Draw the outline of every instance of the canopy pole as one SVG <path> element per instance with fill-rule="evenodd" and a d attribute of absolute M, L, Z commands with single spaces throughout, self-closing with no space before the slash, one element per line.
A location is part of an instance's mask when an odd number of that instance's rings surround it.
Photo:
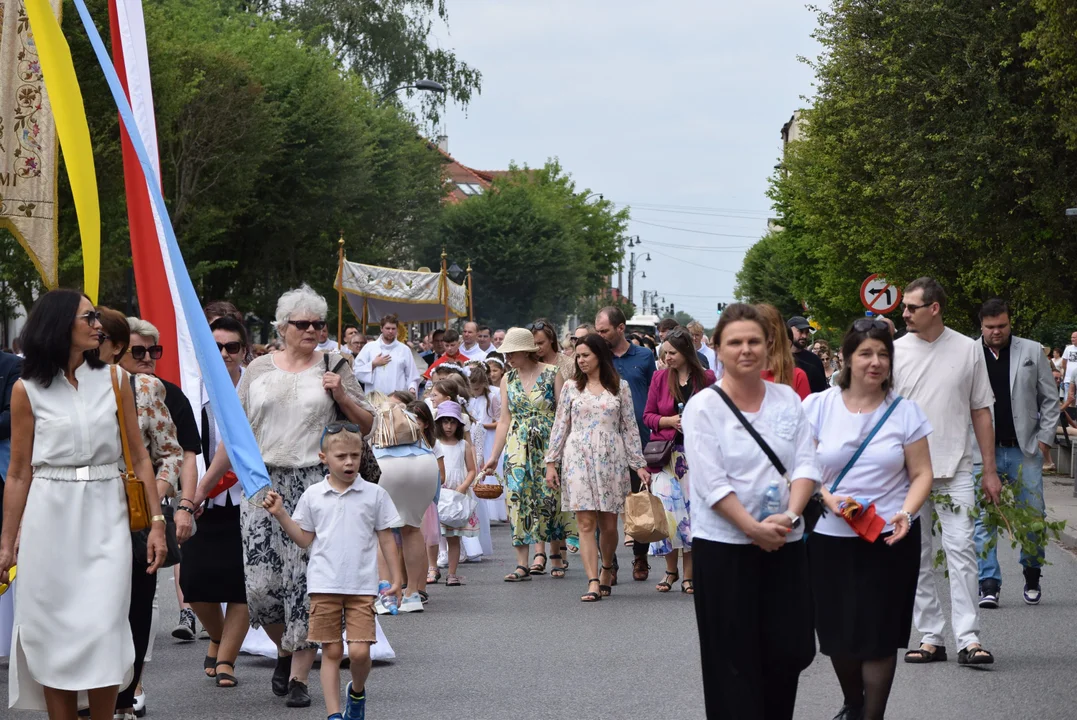
<path fill-rule="evenodd" d="M 445 312 L 444 316 L 445 320 L 445 329 L 448 330 L 449 326 L 449 296 L 447 276 L 447 255 L 444 246 L 441 255 L 441 283 Z"/>
<path fill-rule="evenodd" d="M 337 338 L 338 344 L 342 351 L 344 346 L 342 332 L 343 304 L 343 283 L 344 245 L 344 232 L 341 228 L 338 244 L 338 273 L 337 278 L 338 300 L 338 315 Z"/>
<path fill-rule="evenodd" d="M 474 322 L 473 294 L 472 289 L 473 282 L 472 277 L 472 269 L 469 258 L 466 273 L 467 271 L 467 289 L 468 297 L 469 319 L 470 321 Z"/>

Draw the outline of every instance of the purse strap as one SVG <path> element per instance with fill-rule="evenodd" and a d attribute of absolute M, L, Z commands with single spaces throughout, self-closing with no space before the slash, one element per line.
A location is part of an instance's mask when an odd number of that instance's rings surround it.
<path fill-rule="evenodd" d="M 885 424 L 890 416 L 902 400 L 903 396 L 897 396 L 887 409 L 886 411 L 860 445 L 854 454 L 839 474 L 829 489 L 830 494 L 834 494 L 837 487 L 842 480 L 855 464 L 877 433 Z"/>
<path fill-rule="evenodd" d="M 123 400 L 121 394 L 117 370 L 115 365 L 110 365 L 110 370 L 112 385 L 116 403 L 122 449 L 126 470 L 125 474 L 128 479 L 132 479 L 134 474 L 126 428 L 124 408 Z"/>
<path fill-rule="evenodd" d="M 747 418 L 743 414 L 728 395 L 724 391 L 717 382 L 709 387 L 716 392 L 724 401 L 736 417 L 764 452 L 777 470 L 784 478 L 787 473 L 785 466 Z"/>

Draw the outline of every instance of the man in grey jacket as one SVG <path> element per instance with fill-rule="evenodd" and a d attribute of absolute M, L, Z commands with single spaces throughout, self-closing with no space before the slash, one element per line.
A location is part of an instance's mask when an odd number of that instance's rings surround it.
<path fill-rule="evenodd" d="M 1017 502 L 1035 508 L 1043 517 L 1044 507 L 1042 469 L 1044 457 L 1055 443 L 1055 431 L 1059 418 L 1059 404 L 1050 364 L 1039 343 L 1012 335 L 1008 305 L 1002 299 L 990 299 L 980 309 L 983 353 L 995 399 L 993 410 L 997 469 L 1004 482 L 1013 483 Z M 976 522 L 975 537 L 978 557 L 981 608 L 998 608 L 1002 573 L 994 546 L 984 555 L 985 545 L 993 538 L 979 517 Z M 1037 605 L 1041 599 L 1040 578 L 1044 555 L 1044 547 L 1038 547 L 1035 554 L 1021 553 L 1020 560 L 1025 577 L 1024 600 L 1029 605 Z"/>

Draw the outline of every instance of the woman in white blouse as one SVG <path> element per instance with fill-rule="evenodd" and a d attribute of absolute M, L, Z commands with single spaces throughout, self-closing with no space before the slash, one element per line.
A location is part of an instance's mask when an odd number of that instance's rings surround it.
<path fill-rule="evenodd" d="M 368 435 L 374 423 L 373 412 L 346 361 L 338 353 L 317 351 L 319 334 L 326 327 L 327 302 L 306 285 L 283 294 L 277 303 L 275 328 L 284 343 L 283 351 L 258 358 L 246 368 L 237 390 L 246 412 L 275 491 L 282 495 L 286 510 L 290 513 L 308 486 L 325 478 L 326 468 L 319 463 L 319 444 L 326 425 L 336 419 L 337 408 Z M 306 553 L 289 539 L 266 511 L 243 502 L 240 509 L 245 567 L 245 587 L 252 627 L 263 627 L 280 651 L 271 683 L 275 695 L 286 696 L 288 707 L 308 707 L 311 703 L 307 682 L 318 648 L 307 640 L 309 616 L 306 587 Z M 215 487 L 231 464 L 221 445 L 200 484 L 195 503 L 204 502 L 207 489 Z"/>
<path fill-rule="evenodd" d="M 847 361 L 836 387 L 809 397 L 803 406 L 817 443 L 817 456 L 823 475 L 823 496 L 827 510 L 808 541 L 817 632 L 822 653 L 829 656 L 843 690 L 844 704 L 837 717 L 849 720 L 882 720 L 896 666 L 896 649 L 908 647 L 920 561 L 920 522 L 916 515 L 932 490 L 932 469 L 927 437 L 932 429 L 923 411 L 913 402 L 891 394 L 893 346 L 888 324 L 874 318 L 858 319 L 842 341 L 842 352 Z M 842 517 L 842 505 L 853 499 L 865 508 L 874 505 L 878 538 L 868 541 Z M 862 444 L 863 452 L 850 464 Z M 864 444 L 875 427 L 877 432 Z"/>
<path fill-rule="evenodd" d="M 687 405 L 682 421 L 689 467 L 693 468 L 690 513 L 693 541 L 696 610 L 707 717 L 792 719 L 799 676 L 814 658 L 815 646 L 806 549 L 800 515 L 820 480 L 810 428 L 793 388 L 761 379 L 772 340 L 768 324 L 754 305 L 731 304 L 722 314 L 714 334 L 714 346 L 725 372 L 719 386 L 789 471 L 784 478 L 720 394 L 712 390 L 697 392 Z M 764 497 L 773 483 L 779 494 L 778 511 L 764 514 Z"/>

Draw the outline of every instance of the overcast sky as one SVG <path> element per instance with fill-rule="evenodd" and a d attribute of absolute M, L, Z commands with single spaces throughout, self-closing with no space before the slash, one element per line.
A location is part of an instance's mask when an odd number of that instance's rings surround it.
<path fill-rule="evenodd" d="M 637 253 L 650 253 L 651 261 L 638 263 L 647 278 L 636 278 L 634 300 L 639 306 L 641 290 L 655 291 L 710 326 L 716 321 L 715 303 L 732 300 L 734 281 L 745 251 L 764 231 L 771 212 L 766 183 L 780 155 L 780 128 L 812 92 L 811 69 L 797 60 L 798 55 L 815 56 L 819 50 L 810 36 L 816 19 L 798 0 L 673 0 L 666 2 L 627 0 L 448 0 L 449 28 L 437 30 L 437 41 L 483 73 L 482 92 L 465 111 L 450 109 L 439 131 L 449 137 L 449 152 L 464 165 L 482 169 L 505 169 L 511 161 L 536 166 L 556 156 L 580 187 L 632 207 L 629 233 L 643 239 Z"/>

